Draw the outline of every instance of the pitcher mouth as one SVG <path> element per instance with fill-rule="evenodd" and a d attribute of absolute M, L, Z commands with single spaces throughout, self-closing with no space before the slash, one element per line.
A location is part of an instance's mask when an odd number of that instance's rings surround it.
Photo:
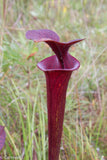
<path fill-rule="evenodd" d="M 45 72 L 48 71 L 72 71 L 77 70 L 80 66 L 80 62 L 74 57 L 69 54 L 67 54 L 66 58 L 65 56 L 64 64 L 65 68 L 63 69 L 62 70 L 61 64 L 60 64 L 56 55 L 49 57 L 41 61 L 37 64 L 37 67 L 41 70 Z"/>

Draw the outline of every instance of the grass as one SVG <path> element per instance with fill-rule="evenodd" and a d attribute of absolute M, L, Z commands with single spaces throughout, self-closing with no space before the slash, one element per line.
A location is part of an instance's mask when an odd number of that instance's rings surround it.
<path fill-rule="evenodd" d="M 7 136 L 5 145 L 0 154 L 4 158 L 26 160 L 30 159 L 33 160 L 47 160 L 48 150 L 48 138 L 47 119 L 46 96 L 46 87 L 44 74 L 36 67 L 36 64 L 45 57 L 48 57 L 52 52 L 46 45 L 40 44 L 35 44 L 32 42 L 25 39 L 25 34 L 28 29 L 36 29 L 47 28 L 56 31 L 60 36 L 62 41 L 67 41 L 78 38 L 86 38 L 86 40 L 75 46 L 70 49 L 70 53 L 80 61 L 81 65 L 80 69 L 74 72 L 70 81 L 67 93 L 67 98 L 65 115 L 62 139 L 60 154 L 60 160 L 106 160 L 107 156 L 107 125 L 106 127 L 107 119 L 107 113 L 106 109 L 107 101 L 106 99 L 107 95 L 107 71 L 106 73 L 107 45 L 106 41 L 107 39 L 107 16 L 106 12 L 107 8 L 107 4 L 106 0 L 97 0 L 91 1 L 87 0 L 77 1 L 54 0 L 50 1 L 36 0 L 38 1 L 30 0 L 21 0 L 17 1 L 3 0 L 0 4 L 0 62 L 0 125 L 5 125 L 5 129 Z M 27 61 L 27 55 L 36 52 L 35 56 Z"/>

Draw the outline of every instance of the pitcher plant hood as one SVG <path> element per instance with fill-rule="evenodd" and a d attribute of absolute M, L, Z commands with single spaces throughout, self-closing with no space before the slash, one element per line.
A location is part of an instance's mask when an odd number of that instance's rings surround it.
<path fill-rule="evenodd" d="M 53 31 L 46 29 L 41 29 L 39 30 L 31 30 L 27 31 L 26 36 L 26 38 L 34 41 L 35 42 L 44 42 L 48 44 L 51 48 L 52 50 L 55 54 L 55 56 L 52 56 L 45 59 L 39 63 L 38 62 L 38 66 L 41 70 L 46 71 L 60 70 L 67 71 L 72 71 L 78 69 L 80 65 L 79 61 L 68 53 L 69 48 L 73 45 L 85 39 L 78 39 L 67 42 L 60 42 L 60 39 L 58 35 Z"/>

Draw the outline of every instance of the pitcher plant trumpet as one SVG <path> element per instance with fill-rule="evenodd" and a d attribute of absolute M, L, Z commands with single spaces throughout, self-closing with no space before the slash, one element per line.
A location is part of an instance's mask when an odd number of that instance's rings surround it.
<path fill-rule="evenodd" d="M 78 69 L 80 67 L 80 63 L 77 59 L 70 55 L 68 51 L 71 46 L 85 39 L 78 39 L 67 42 L 60 42 L 60 39 L 58 35 L 54 32 L 50 30 L 46 29 L 42 29 L 40 30 L 31 30 L 27 31 L 26 36 L 26 38 L 34 41 L 35 42 L 44 42 L 48 44 L 51 48 L 55 55 L 49 57 L 43 60 L 37 64 L 38 68 L 44 72 L 45 73 L 47 90 L 47 100 L 48 120 L 48 131 L 49 143 L 48 160 L 58 160 L 59 158 L 61 139 L 63 127 L 64 114 L 65 110 L 66 97 L 66 93 L 69 80 L 71 75 L 73 71 Z"/>

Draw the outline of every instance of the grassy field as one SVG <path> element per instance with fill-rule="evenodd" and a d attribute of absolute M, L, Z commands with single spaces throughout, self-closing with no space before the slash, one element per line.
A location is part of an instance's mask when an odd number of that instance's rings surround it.
<path fill-rule="evenodd" d="M 0 84 L 0 125 L 5 125 L 6 137 L 6 143 L 0 154 L 3 158 L 3 160 L 7 159 L 12 160 L 18 159 L 21 160 L 47 160 L 48 150 L 48 137 L 47 118 L 46 95 L 46 91 L 45 76 L 36 66 L 39 61 L 51 55 L 52 53 L 48 46 L 42 43 L 38 44 L 34 44 L 32 41 L 28 41 L 25 37 L 26 31 L 30 29 L 50 29 L 56 32 L 60 35 L 61 40 L 66 42 L 73 39 L 86 38 L 86 40 L 70 48 L 70 54 L 76 57 L 81 63 L 79 70 L 74 72 L 71 77 L 67 92 L 67 98 L 61 147 L 59 160 L 107 160 L 107 1 L 105 0 L 60 0 L 51 0 L 53 1 L 45 0 L 16 0 L 1 0 L 0 7 Z M 36 52 L 35 56 L 28 60 L 27 58 L 30 54 Z"/>

